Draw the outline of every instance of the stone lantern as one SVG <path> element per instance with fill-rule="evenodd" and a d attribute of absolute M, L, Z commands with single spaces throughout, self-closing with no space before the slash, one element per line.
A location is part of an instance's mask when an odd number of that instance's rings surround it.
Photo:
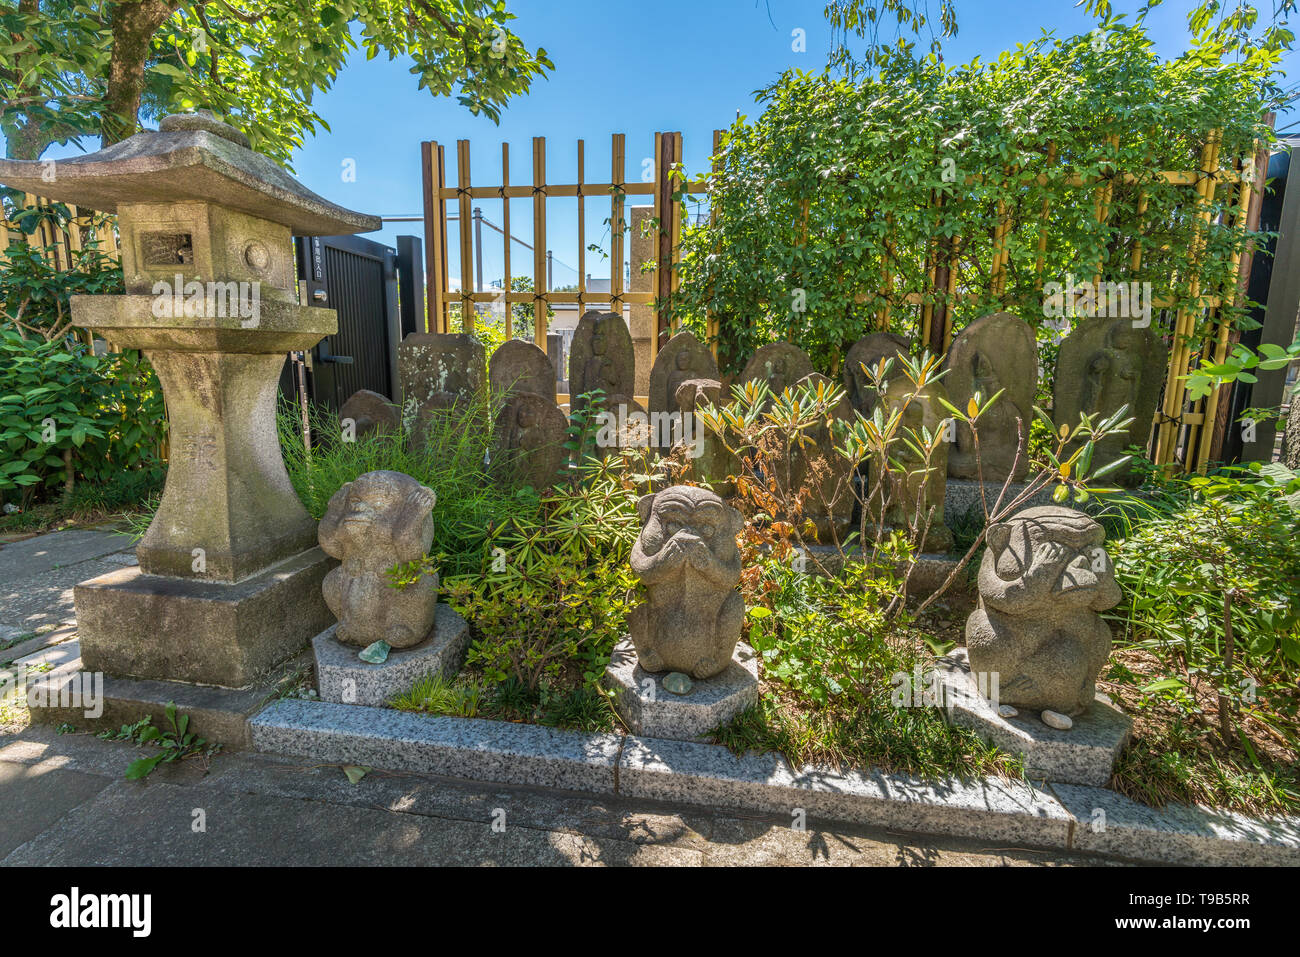
<path fill-rule="evenodd" d="M 231 687 L 246 687 L 333 621 L 321 598 L 320 583 L 331 562 L 316 546 L 316 526 L 290 485 L 279 447 L 275 421 L 278 380 L 288 351 L 305 350 L 338 328 L 335 311 L 298 304 L 290 236 L 356 233 L 379 229 L 381 220 L 336 206 L 309 191 L 269 159 L 252 151 L 243 133 L 205 113 L 167 116 L 152 130 L 87 156 L 57 161 L 0 161 L 0 183 L 87 208 L 117 213 L 126 295 L 72 297 L 73 319 L 119 347 L 144 350 L 162 383 L 170 425 L 170 458 L 162 504 L 137 550 L 139 564 L 77 585 L 75 596 L 83 669 L 112 676 L 172 680 Z"/>

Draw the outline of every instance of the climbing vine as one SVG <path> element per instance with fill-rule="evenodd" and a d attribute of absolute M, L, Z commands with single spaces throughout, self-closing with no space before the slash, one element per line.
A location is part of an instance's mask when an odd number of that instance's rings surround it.
<path fill-rule="evenodd" d="M 670 305 L 675 319 L 703 334 L 706 311 L 718 316 L 720 360 L 733 373 L 762 342 L 788 338 L 805 348 L 819 367 L 831 372 L 854 339 L 881 326 L 917 337 L 925 305 L 950 312 L 954 328 L 991 311 L 1008 309 L 1041 326 L 1047 284 L 1090 281 L 1149 283 L 1156 310 L 1190 308 L 1210 322 L 1206 296 L 1225 299 L 1219 316 L 1245 326 L 1244 304 L 1235 301 L 1237 256 L 1250 238 L 1236 215 L 1242 176 L 1249 176 L 1257 143 L 1273 143 L 1272 131 L 1262 122 L 1277 61 L 1272 57 L 1214 58 L 1202 47 L 1170 61 L 1158 58 L 1144 28 L 1109 19 L 1092 33 L 1060 39 L 1046 35 L 990 61 L 950 68 L 937 57 L 885 59 L 871 76 L 789 71 L 757 95 L 763 111 L 756 119 L 740 118 L 723 136 L 710 191 L 715 220 L 685 230 L 679 291 Z M 1205 190 L 1204 148 L 1217 136 L 1219 178 L 1207 207 L 1195 205 Z M 1193 174 L 1182 179 L 1161 175 L 1168 170 Z M 946 282 L 941 270 L 951 262 L 955 274 Z"/>

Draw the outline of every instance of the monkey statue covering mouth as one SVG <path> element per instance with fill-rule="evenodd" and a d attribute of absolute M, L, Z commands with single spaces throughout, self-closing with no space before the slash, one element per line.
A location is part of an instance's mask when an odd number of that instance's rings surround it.
<path fill-rule="evenodd" d="M 647 600 L 633 609 L 629 618 L 630 636 L 642 668 L 648 672 L 679 671 L 701 681 L 720 673 L 729 666 L 743 626 L 744 602 L 737 587 L 742 565 L 735 538 L 744 525 L 740 514 L 709 489 L 689 486 L 676 486 L 642 497 L 637 504 L 643 527 L 631 554 L 631 568 L 646 587 Z"/>
<path fill-rule="evenodd" d="M 438 577 L 435 572 L 402 589 L 391 588 L 387 572 L 395 565 L 423 558 L 432 546 L 435 492 L 404 473 L 383 470 L 366 473 L 339 489 L 330 500 L 318 531 L 320 548 L 342 562 L 325 576 L 322 586 L 324 601 L 339 622 L 335 637 L 344 644 L 365 647 L 381 639 L 395 649 L 413 647 L 430 635 L 436 614 Z"/>

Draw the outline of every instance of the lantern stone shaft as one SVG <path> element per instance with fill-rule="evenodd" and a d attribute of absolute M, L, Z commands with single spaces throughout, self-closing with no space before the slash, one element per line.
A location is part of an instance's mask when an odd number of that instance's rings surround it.
<path fill-rule="evenodd" d="M 117 214 L 126 295 L 72 297 L 73 319 L 119 348 L 144 351 L 163 385 L 169 423 L 168 473 L 161 504 L 137 551 L 140 567 L 128 583 L 115 573 L 84 583 L 76 589 L 84 662 L 111 673 L 239 685 L 289 651 L 320 629 L 318 581 L 329 561 L 320 553 L 295 561 L 316 546 L 316 525 L 294 493 L 281 455 L 275 420 L 279 376 L 288 352 L 307 349 L 338 329 L 335 311 L 297 303 L 291 236 L 353 233 L 380 228 L 380 220 L 336 206 L 306 189 L 272 161 L 250 150 L 243 134 L 206 113 L 166 116 L 158 126 L 91 155 L 53 162 L 0 160 L 0 182 L 41 196 Z M 214 615 L 191 611 L 208 600 L 246 607 L 266 590 L 283 589 L 292 578 L 295 600 L 279 602 L 268 623 L 249 630 L 247 613 L 214 625 Z M 153 636 L 144 609 L 165 619 Z M 206 638 L 212 647 L 187 653 L 185 644 Z M 234 630 L 273 632 L 251 641 Z M 243 590 L 210 590 L 250 582 Z"/>

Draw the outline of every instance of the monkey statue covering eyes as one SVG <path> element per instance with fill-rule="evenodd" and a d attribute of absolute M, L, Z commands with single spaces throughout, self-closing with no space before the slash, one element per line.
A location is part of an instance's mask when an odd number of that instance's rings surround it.
<path fill-rule="evenodd" d="M 1048 506 L 1027 509 L 987 528 L 988 545 L 979 568 L 979 605 L 966 622 L 966 640 L 972 672 L 998 675 L 1000 702 L 1041 711 L 1048 710 L 1069 716 L 1087 711 L 1095 696 L 1095 681 L 1110 652 L 1110 628 L 1098 613 L 1117 604 L 1121 596 L 1110 558 L 1103 547 L 1105 530 L 1089 516 L 1069 508 Z"/>

